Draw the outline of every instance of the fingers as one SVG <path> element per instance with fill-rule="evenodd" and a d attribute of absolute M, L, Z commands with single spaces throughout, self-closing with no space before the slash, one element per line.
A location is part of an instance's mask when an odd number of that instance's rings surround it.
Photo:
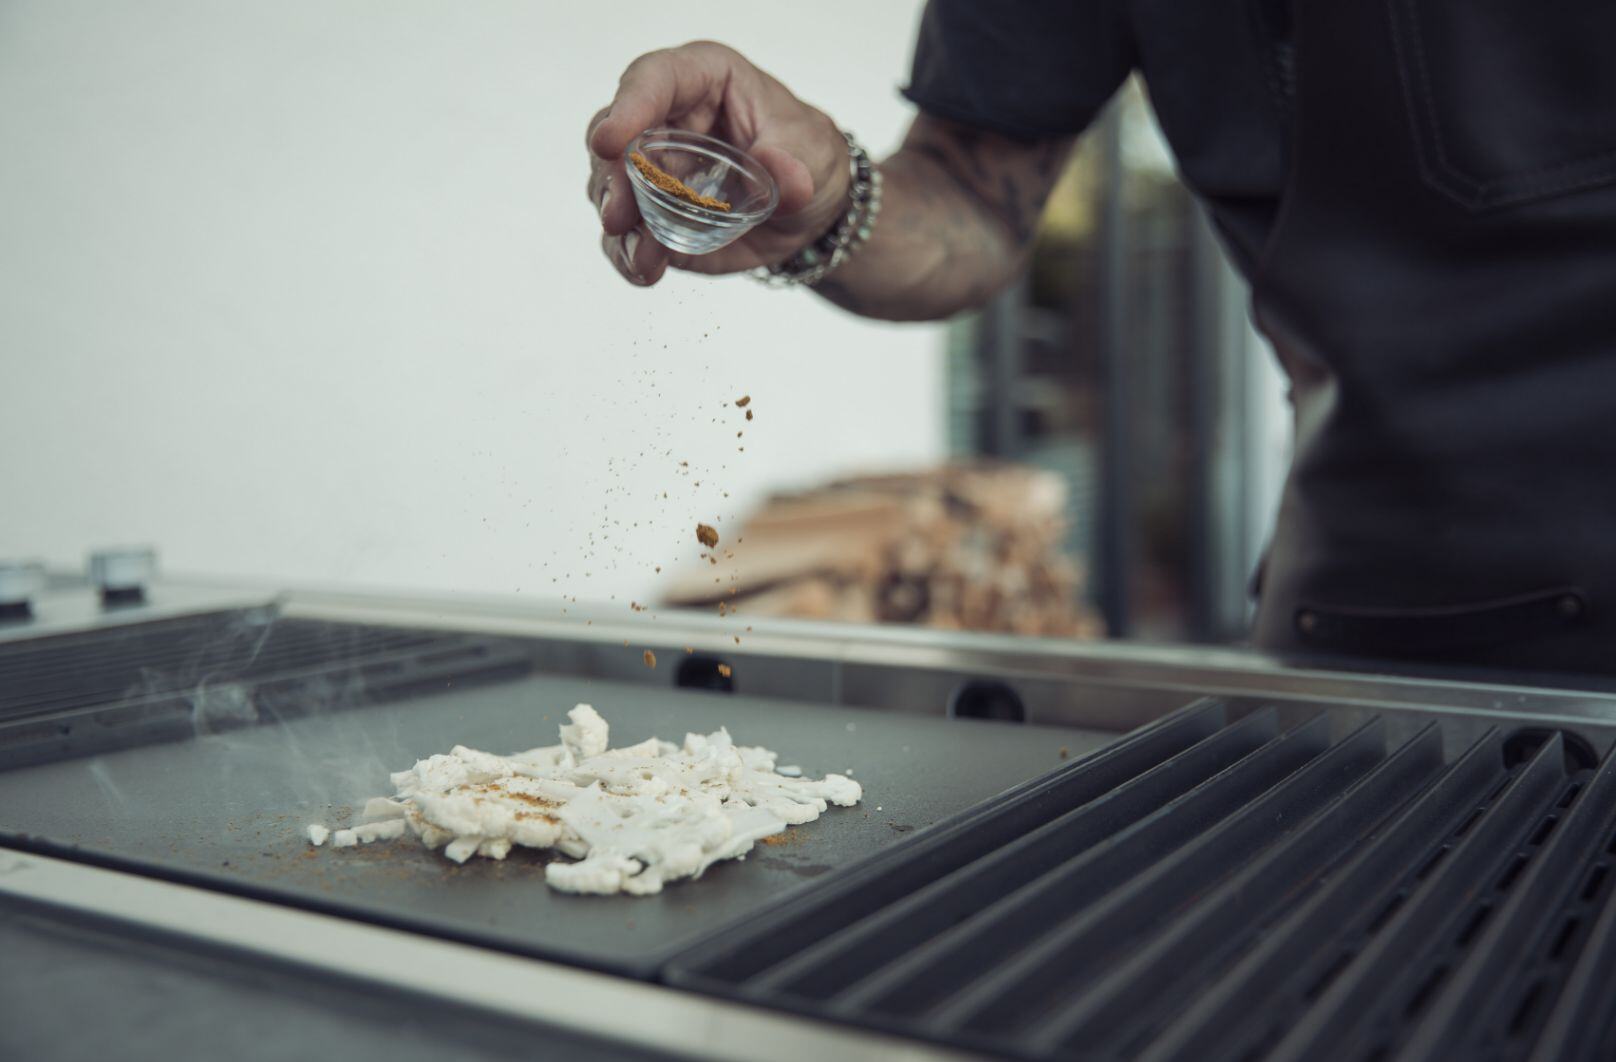
<path fill-rule="evenodd" d="M 668 253 L 641 227 L 635 227 L 621 235 L 602 235 L 602 249 L 609 261 L 627 281 L 638 286 L 650 286 L 658 282 L 665 273 L 668 265 Z"/>
<path fill-rule="evenodd" d="M 621 161 L 605 161 L 593 160 L 585 193 L 598 212 L 603 230 L 611 236 L 622 236 L 639 223 L 640 216 L 626 173 L 626 168 Z"/>
<path fill-rule="evenodd" d="M 806 207 L 812 199 L 815 191 L 815 184 L 808 166 L 785 148 L 766 143 L 753 145 L 752 154 L 770 173 L 779 189 L 780 197 L 777 213 L 782 216 L 791 214 Z"/>
<path fill-rule="evenodd" d="M 596 128 L 604 117 L 610 112 L 610 107 L 605 107 L 597 111 L 590 119 L 586 126 L 585 147 L 588 149 L 593 137 Z"/>
<path fill-rule="evenodd" d="M 724 56 L 731 53 L 716 44 L 696 43 L 678 48 L 647 53 L 631 63 L 622 76 L 616 96 L 604 115 L 594 124 L 589 137 L 589 148 L 599 157 L 609 159 L 620 157 L 631 139 L 646 129 L 661 125 L 689 110 L 708 97 L 722 80 Z"/>

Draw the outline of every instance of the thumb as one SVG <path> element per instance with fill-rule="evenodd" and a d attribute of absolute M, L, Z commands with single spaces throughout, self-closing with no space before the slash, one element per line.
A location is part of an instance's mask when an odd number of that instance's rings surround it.
<path fill-rule="evenodd" d="M 780 196 L 777 214 L 788 215 L 805 208 L 812 200 L 815 190 L 815 182 L 807 165 L 785 148 L 773 145 L 754 145 L 750 152 L 768 171 L 778 187 Z"/>

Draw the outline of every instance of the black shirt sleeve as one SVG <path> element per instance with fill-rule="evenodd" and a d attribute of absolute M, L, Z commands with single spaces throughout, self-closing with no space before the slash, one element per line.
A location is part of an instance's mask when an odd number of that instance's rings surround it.
<path fill-rule="evenodd" d="M 1020 139 L 1042 139 L 1082 132 L 1134 67 L 1133 45 L 1120 0 L 929 0 L 921 22 L 910 83 L 902 93 L 926 112 L 937 117 L 1002 133 Z"/>

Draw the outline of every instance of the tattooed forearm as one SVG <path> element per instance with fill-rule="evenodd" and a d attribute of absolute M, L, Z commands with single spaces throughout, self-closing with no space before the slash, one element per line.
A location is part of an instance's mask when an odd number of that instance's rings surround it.
<path fill-rule="evenodd" d="M 885 190 L 882 214 L 869 245 L 816 288 L 827 299 L 857 314 L 891 319 L 940 318 L 980 303 L 1009 282 L 1023 266 L 1042 208 L 1070 150 L 1072 138 L 1026 143 L 923 116 L 915 122 L 901 150 L 883 163 Z"/>

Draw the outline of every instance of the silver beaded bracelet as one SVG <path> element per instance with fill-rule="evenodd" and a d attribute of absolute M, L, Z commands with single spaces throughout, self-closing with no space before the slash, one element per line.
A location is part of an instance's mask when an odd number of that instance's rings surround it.
<path fill-rule="evenodd" d="M 783 262 L 754 270 L 752 275 L 772 286 L 814 285 L 839 266 L 870 239 L 881 204 L 882 175 L 863 147 L 844 129 L 842 134 L 848 146 L 851 180 L 849 209 L 828 232 Z"/>

